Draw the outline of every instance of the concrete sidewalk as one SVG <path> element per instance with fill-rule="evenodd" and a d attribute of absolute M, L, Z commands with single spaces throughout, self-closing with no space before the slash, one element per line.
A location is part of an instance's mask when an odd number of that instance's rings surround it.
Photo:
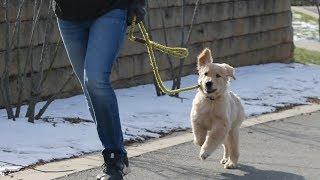
<path fill-rule="evenodd" d="M 313 51 L 317 51 L 320 52 L 320 42 L 316 41 L 306 40 L 301 40 L 299 41 L 295 41 L 294 43 L 296 47 L 302 48 Z"/>
<path fill-rule="evenodd" d="M 239 169 L 235 170 L 225 170 L 219 163 L 222 153 L 222 148 L 218 149 L 210 158 L 205 161 L 200 161 L 198 157 L 199 148 L 189 142 L 164 149 L 144 154 L 130 159 L 132 171 L 126 178 L 131 180 L 154 179 L 230 179 L 263 180 L 297 180 L 310 179 L 318 180 L 320 177 L 320 112 L 308 114 L 285 119 L 278 121 L 270 122 L 241 129 L 241 152 Z M 100 171 L 99 167 L 60 178 L 58 180 L 94 180 L 95 175 Z"/>

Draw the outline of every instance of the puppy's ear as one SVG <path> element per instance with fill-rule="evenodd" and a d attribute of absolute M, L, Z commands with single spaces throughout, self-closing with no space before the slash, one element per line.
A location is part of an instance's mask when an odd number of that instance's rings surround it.
<path fill-rule="evenodd" d="M 198 60 L 198 69 L 199 69 L 207 64 L 211 63 L 213 62 L 212 58 L 212 54 L 210 49 L 209 48 L 205 48 L 198 56 L 197 58 Z"/>
<path fill-rule="evenodd" d="M 235 69 L 231 66 L 227 64 L 223 63 L 224 68 L 226 69 L 227 75 L 229 77 L 233 78 L 235 80 L 236 79 L 234 73 L 235 75 Z"/>

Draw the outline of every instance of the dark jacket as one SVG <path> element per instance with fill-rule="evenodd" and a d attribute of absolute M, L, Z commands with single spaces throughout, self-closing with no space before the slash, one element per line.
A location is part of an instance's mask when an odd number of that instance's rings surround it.
<path fill-rule="evenodd" d="M 145 14 L 145 0 L 54 0 L 53 8 L 57 17 L 63 20 L 79 21 L 84 20 L 91 20 L 96 18 L 104 14 L 113 9 L 124 9 L 128 10 L 128 25 L 135 14 L 138 18 L 138 22 L 142 20 Z"/>

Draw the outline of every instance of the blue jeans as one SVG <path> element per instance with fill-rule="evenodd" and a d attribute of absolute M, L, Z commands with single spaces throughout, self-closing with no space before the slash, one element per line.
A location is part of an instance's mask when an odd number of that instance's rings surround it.
<path fill-rule="evenodd" d="M 92 118 L 95 120 L 99 137 L 105 149 L 104 151 L 118 152 L 122 154 L 126 153 L 123 142 L 123 137 L 119 115 L 118 105 L 116 96 L 110 81 L 110 74 L 113 66 L 123 42 L 126 32 L 127 27 L 126 22 L 127 14 L 126 10 L 115 9 L 93 20 L 87 21 L 68 21 L 57 19 L 59 28 L 66 50 L 74 71 L 80 82 L 86 98 Z"/>

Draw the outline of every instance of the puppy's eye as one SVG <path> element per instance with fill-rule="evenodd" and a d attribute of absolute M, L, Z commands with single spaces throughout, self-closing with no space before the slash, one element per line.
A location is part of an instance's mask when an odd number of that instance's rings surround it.
<path fill-rule="evenodd" d="M 222 75 L 216 74 L 216 78 L 220 78 L 221 76 Z"/>
<path fill-rule="evenodd" d="M 208 72 L 205 72 L 204 75 L 207 76 L 208 76 Z"/>

